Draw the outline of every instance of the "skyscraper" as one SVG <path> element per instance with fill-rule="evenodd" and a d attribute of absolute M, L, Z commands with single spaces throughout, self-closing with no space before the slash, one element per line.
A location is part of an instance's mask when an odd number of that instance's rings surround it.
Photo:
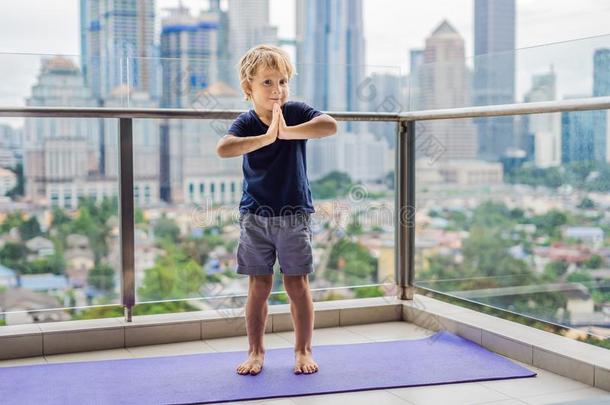
<path fill-rule="evenodd" d="M 161 105 L 165 108 L 191 108 L 191 102 L 196 92 L 207 87 L 218 80 L 219 74 L 219 42 L 218 33 L 220 22 L 220 14 L 216 11 L 202 11 L 198 17 L 192 16 L 187 8 L 183 7 L 168 10 L 171 14 L 162 20 L 161 39 L 160 45 L 162 73 L 162 90 Z"/>
<path fill-rule="evenodd" d="M 209 13 L 216 14 L 218 19 L 217 42 L 217 55 L 219 63 L 218 68 L 219 81 L 220 80 L 226 83 L 230 83 L 231 77 L 236 73 L 230 66 L 229 37 L 229 27 L 228 12 L 221 9 L 220 6 L 220 0 L 209 0 Z"/>
<path fill-rule="evenodd" d="M 100 163 L 99 127 L 94 119 L 55 117 L 53 118 L 26 118 L 24 128 L 24 159 L 25 195 L 30 201 L 39 202 L 49 201 L 70 208 L 76 203 L 78 190 L 82 190 L 89 176 L 97 176 Z M 85 86 L 81 72 L 72 60 L 60 56 L 44 60 L 37 81 L 32 88 L 31 94 L 26 101 L 26 106 L 67 107 L 91 107 L 96 105 L 96 101 Z"/>
<path fill-rule="evenodd" d="M 365 45 L 363 31 L 362 0 L 297 0 L 296 7 L 297 73 L 297 96 L 322 111 L 361 111 L 366 108 L 368 86 L 365 80 Z M 338 133 L 344 136 L 355 136 L 366 127 L 365 123 L 348 121 L 339 123 Z M 309 144 L 310 154 L 310 167 L 318 167 L 323 164 L 321 155 L 314 153 L 312 148 L 330 147 L 330 139 L 322 139 Z"/>
<path fill-rule="evenodd" d="M 464 41 L 462 37 L 449 22 L 445 20 L 440 24 L 426 40 L 423 63 L 419 68 L 418 80 L 420 91 L 420 102 L 423 109 L 457 108 L 466 106 L 470 103 L 469 78 L 469 72 L 465 64 Z M 469 119 L 439 120 L 422 123 L 423 132 L 421 137 L 433 136 L 436 142 L 445 148 L 444 159 L 474 159 L 477 155 L 477 140 L 475 128 Z"/>
<path fill-rule="evenodd" d="M 593 97 L 610 96 L 610 49 L 605 48 L 603 49 L 597 49 L 594 54 L 593 91 Z M 596 122 L 594 131 L 595 153 L 595 160 L 610 162 L 610 125 L 608 124 L 610 116 L 609 110 L 600 110 L 594 112 Z"/>
<path fill-rule="evenodd" d="M 155 0 L 137 0 L 133 1 L 111 0 L 81 0 L 80 5 L 81 31 L 81 49 L 83 70 L 86 84 L 91 88 L 94 97 L 100 99 L 107 95 L 116 87 L 125 83 L 138 90 L 150 93 L 154 98 L 156 77 L 155 62 L 151 57 L 155 55 L 154 44 Z"/>
<path fill-rule="evenodd" d="M 421 76 L 421 69 L 424 63 L 424 50 L 420 49 L 412 49 L 410 52 L 409 64 L 410 68 L 409 72 L 408 89 L 408 102 L 409 104 L 407 108 L 411 110 L 421 110 L 421 93 L 420 89 L 421 85 L 419 81 Z"/>
<path fill-rule="evenodd" d="M 226 12 L 221 11 L 218 1 L 211 1 L 209 10 L 204 10 L 196 17 L 191 15 L 188 9 L 181 7 L 169 10 L 169 15 L 162 20 L 161 40 L 162 70 L 162 92 L 161 105 L 166 108 L 221 109 L 243 108 L 247 107 L 236 87 L 232 88 L 220 78 L 225 77 L 237 81 L 237 72 L 229 68 L 225 53 L 227 36 Z M 219 160 L 215 153 L 218 132 L 226 131 L 218 120 L 171 120 L 160 124 L 160 195 L 163 200 L 174 202 L 200 203 L 209 200 L 216 202 L 234 201 L 241 189 L 235 170 L 239 168 L 231 161 Z"/>
<path fill-rule="evenodd" d="M 334 170 L 347 173 L 353 181 L 372 182 L 382 180 L 387 173 L 388 166 L 386 161 L 388 154 L 389 146 L 386 140 L 369 133 L 362 133 L 358 134 L 346 133 L 336 136 L 327 137 L 308 144 L 308 153 L 307 157 L 308 175 L 311 180 L 315 181 L 327 175 Z"/>
<path fill-rule="evenodd" d="M 297 52 L 298 95 L 321 110 L 350 111 L 361 111 L 364 104 L 358 90 L 365 77 L 365 46 L 361 0 L 297 0 L 296 26 Z"/>
<path fill-rule="evenodd" d="M 576 161 L 593 161 L 596 155 L 595 148 L 596 148 L 594 135 L 597 116 L 596 115 L 597 111 L 572 111 L 561 113 L 561 159 L 562 163 L 568 163 Z M 566 96 L 565 99 L 580 98 L 586 98 L 590 95 L 578 95 Z"/>
<path fill-rule="evenodd" d="M 475 0 L 474 5 L 475 22 L 474 35 L 475 66 L 474 79 L 474 104 L 478 106 L 513 103 L 515 99 L 515 41 L 516 11 L 515 0 Z M 478 128 L 479 148 L 479 157 L 486 159 L 497 160 L 515 143 L 514 134 L 514 120 L 512 116 L 507 117 L 483 118 L 475 120 Z"/>
<path fill-rule="evenodd" d="M 226 121 L 209 120 L 170 120 L 168 125 L 161 125 L 160 160 L 160 180 L 161 198 L 166 201 L 176 203 L 194 203 L 209 202 L 222 203 L 237 202 L 241 196 L 241 158 L 221 159 L 216 155 L 216 145 L 220 137 L 226 134 L 228 127 Z M 202 108 L 247 109 L 247 104 L 240 93 L 223 82 L 216 82 L 202 90 L 195 97 L 199 100 L 208 100 L 214 104 Z"/>
<path fill-rule="evenodd" d="M 134 193 L 134 201 L 138 206 L 156 204 L 159 200 L 159 179 L 160 175 L 159 124 L 157 120 L 147 119 L 137 119 L 132 122 L 133 130 L 132 138 L 134 155 L 133 161 Z M 151 100 L 148 93 L 131 88 L 127 85 L 122 85 L 114 89 L 104 100 L 104 105 L 108 108 L 121 108 L 124 99 L 129 98 L 131 108 L 157 108 L 157 101 Z M 106 125 L 103 134 L 105 157 L 104 177 L 117 181 L 119 166 L 118 161 L 120 153 L 118 141 L 119 137 L 117 125 Z"/>
<path fill-rule="evenodd" d="M 557 113 L 548 113 L 546 114 L 537 114 L 524 116 L 527 122 L 527 133 L 533 138 L 534 160 L 536 166 L 544 168 L 561 165 L 561 114 Z M 532 102 L 551 101 L 556 99 L 556 76 L 552 67 L 549 73 L 537 74 L 532 77 L 532 86 L 525 96 L 525 102 Z"/>
<path fill-rule="evenodd" d="M 239 61 L 246 51 L 254 46 L 262 43 L 275 45 L 277 42 L 277 28 L 270 25 L 269 20 L 269 0 L 229 0 L 228 6 L 229 38 L 230 66 L 224 68 L 232 73 L 229 76 L 230 83 L 235 89 L 239 89 L 239 81 L 237 67 Z"/>

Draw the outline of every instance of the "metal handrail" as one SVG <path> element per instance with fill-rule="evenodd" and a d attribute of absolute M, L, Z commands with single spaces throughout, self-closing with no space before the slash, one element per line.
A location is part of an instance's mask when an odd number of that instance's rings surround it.
<path fill-rule="evenodd" d="M 576 99 L 525 103 L 427 110 L 391 113 L 383 112 L 352 112 L 330 111 L 324 112 L 341 121 L 410 121 L 488 117 L 545 113 L 595 110 L 610 109 L 610 97 L 591 97 Z M 0 117 L 56 117 L 91 118 L 141 118 L 164 119 L 233 119 L 246 110 L 165 109 L 161 108 L 111 108 L 89 107 L 0 107 Z"/>
<path fill-rule="evenodd" d="M 598 110 L 610 109 L 610 97 L 606 96 L 564 100 L 537 102 L 509 104 L 486 106 L 441 109 L 417 111 L 401 113 L 400 120 L 411 121 L 447 119 L 478 118 L 530 114 L 564 112 Z"/>
<path fill-rule="evenodd" d="M 610 97 L 591 98 L 540 102 L 406 112 L 325 112 L 340 121 L 388 121 L 397 123 L 396 137 L 395 208 L 394 218 L 396 247 L 395 252 L 395 276 L 399 300 L 412 300 L 416 290 L 414 281 L 415 201 L 415 151 L 416 121 L 425 120 L 454 119 L 530 114 L 610 109 Z M 0 117 L 34 117 L 109 118 L 118 119 L 119 127 L 119 157 L 118 161 L 119 191 L 120 252 L 122 285 L 121 296 L 127 322 L 132 322 L 132 311 L 135 303 L 134 243 L 133 158 L 133 136 L 132 121 L 137 118 L 162 119 L 234 119 L 245 110 L 207 110 L 185 109 L 135 108 L 16 107 L 0 107 Z"/>

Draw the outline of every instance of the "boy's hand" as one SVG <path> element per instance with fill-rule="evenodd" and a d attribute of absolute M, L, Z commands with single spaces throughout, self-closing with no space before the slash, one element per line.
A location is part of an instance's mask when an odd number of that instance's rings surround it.
<path fill-rule="evenodd" d="M 279 114 L 280 119 L 279 121 L 278 128 L 279 126 L 278 135 L 278 139 L 290 139 L 288 135 L 288 126 L 287 126 L 280 107 Z"/>
<path fill-rule="evenodd" d="M 266 135 L 269 139 L 268 138 L 269 144 L 273 144 L 278 137 L 279 131 L 279 125 L 281 113 L 280 107 L 278 103 L 274 103 L 273 107 L 273 111 L 272 120 L 267 131 Z"/>

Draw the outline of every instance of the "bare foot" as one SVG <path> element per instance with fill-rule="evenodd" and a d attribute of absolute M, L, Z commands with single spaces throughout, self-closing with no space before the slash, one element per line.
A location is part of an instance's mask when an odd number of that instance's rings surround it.
<path fill-rule="evenodd" d="M 311 352 L 301 353 L 298 352 L 294 354 L 296 359 L 295 363 L 294 372 L 296 374 L 303 374 L 301 373 L 309 374 L 317 372 L 319 368 L 317 364 L 313 359 Z"/>
<path fill-rule="evenodd" d="M 248 359 L 239 365 L 236 370 L 238 374 L 246 375 L 247 374 L 255 375 L 259 373 L 262 369 L 263 365 L 264 355 L 263 353 L 251 353 Z"/>

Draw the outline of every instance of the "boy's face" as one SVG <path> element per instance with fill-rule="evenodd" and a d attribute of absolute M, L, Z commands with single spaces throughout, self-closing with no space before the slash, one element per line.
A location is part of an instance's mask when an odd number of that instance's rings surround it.
<path fill-rule="evenodd" d="M 288 78 L 277 70 L 265 68 L 261 68 L 257 72 L 252 81 L 251 86 L 252 101 L 257 108 L 273 111 L 273 104 L 277 102 L 282 106 L 286 101 L 289 95 Z"/>

